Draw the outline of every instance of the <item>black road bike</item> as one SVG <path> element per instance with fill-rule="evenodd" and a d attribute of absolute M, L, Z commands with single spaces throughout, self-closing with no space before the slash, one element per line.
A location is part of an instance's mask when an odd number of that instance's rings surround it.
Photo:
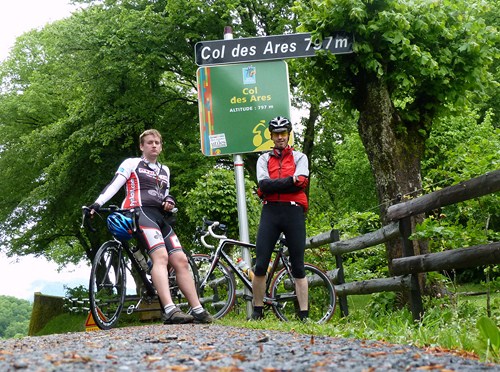
<path fill-rule="evenodd" d="M 98 327 L 105 330 L 115 327 L 122 311 L 125 307 L 127 314 L 144 311 L 152 311 L 149 307 L 144 308 L 141 304 L 148 304 L 159 303 L 159 307 L 152 309 L 163 311 L 163 307 L 150 277 L 148 267 L 140 264 L 134 253 L 139 248 L 128 241 L 122 241 L 114 238 L 104 242 L 97 251 L 93 259 L 89 284 L 90 311 Z M 190 307 L 186 299 L 180 290 L 176 280 L 175 270 L 169 266 L 169 283 L 171 295 L 175 304 L 185 312 L 190 312 Z M 132 209 L 122 209 L 112 205 L 107 208 L 100 208 L 98 215 L 102 218 L 101 214 L 107 215 L 111 213 L 121 213 L 133 218 L 134 224 L 134 235 L 138 233 L 139 229 L 138 221 L 139 211 Z M 90 208 L 82 207 L 83 214 L 82 225 L 92 231 L 96 231 L 91 223 Z M 184 251 L 188 259 L 192 275 L 196 286 L 199 280 L 196 264 L 191 255 L 188 251 Z M 127 278 L 134 278 L 133 286 L 127 292 Z"/>
<path fill-rule="evenodd" d="M 205 220 L 202 228 L 198 230 L 199 240 L 203 246 L 212 250 L 212 254 L 193 254 L 192 258 L 196 264 L 197 270 L 200 277 L 199 288 L 200 301 L 204 307 L 215 318 L 220 318 L 227 314 L 234 306 L 236 298 L 240 296 L 246 301 L 252 301 L 252 287 L 250 271 L 244 269 L 235 261 L 234 253 L 230 250 L 234 247 L 244 247 L 254 251 L 255 245 L 228 238 L 224 235 L 227 230 L 226 226 L 216 221 Z M 268 269 L 264 302 L 265 307 L 271 308 L 277 317 L 284 321 L 295 319 L 298 309 L 298 303 L 295 291 L 295 280 L 291 273 L 291 267 L 287 255 L 286 239 L 281 237 L 277 243 L 274 253 L 274 258 Z M 309 319 L 314 322 L 321 323 L 327 322 L 333 315 L 336 307 L 336 295 L 334 287 L 325 272 L 310 263 L 305 263 L 305 270 L 308 283 L 309 307 Z M 206 239 L 210 237 L 218 240 L 217 246 L 210 244 Z M 221 234 L 215 234 L 214 229 L 221 230 Z"/>

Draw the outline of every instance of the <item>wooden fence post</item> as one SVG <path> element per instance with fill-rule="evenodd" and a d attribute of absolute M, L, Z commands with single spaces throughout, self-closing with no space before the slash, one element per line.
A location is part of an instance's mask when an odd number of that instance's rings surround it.
<path fill-rule="evenodd" d="M 414 320 L 420 320 L 423 314 L 423 307 L 419 284 L 418 281 L 418 274 L 411 274 L 410 299 L 410 304 L 412 315 Z M 403 217 L 399 223 L 399 227 L 403 245 L 403 257 L 407 257 L 414 256 L 414 252 L 412 242 L 408 239 L 412 232 L 411 223 L 411 217 Z"/>
<path fill-rule="evenodd" d="M 345 284 L 343 265 L 342 254 L 335 254 L 336 265 L 338 270 L 337 280 L 338 278 L 338 284 Z M 347 295 L 338 295 L 341 316 L 343 317 L 348 316 L 349 313 L 348 308 Z M 338 230 L 333 230 L 333 242 L 336 242 L 340 240 L 340 235 Z M 332 243 L 329 247 L 331 248 Z"/>

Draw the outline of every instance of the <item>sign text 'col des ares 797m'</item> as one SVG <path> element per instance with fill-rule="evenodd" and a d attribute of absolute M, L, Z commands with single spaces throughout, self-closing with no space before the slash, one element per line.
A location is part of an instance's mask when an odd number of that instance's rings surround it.
<path fill-rule="evenodd" d="M 309 33 L 288 34 L 275 36 L 258 37 L 198 42 L 195 46 L 195 61 L 198 66 L 248 62 L 268 60 L 278 60 L 290 58 L 309 57 L 314 56 L 317 51 L 324 50 L 334 54 L 343 54 L 352 53 L 352 49 L 354 38 L 352 35 L 343 32 L 339 32 L 334 36 L 328 36 L 322 40 L 316 39 Z"/>

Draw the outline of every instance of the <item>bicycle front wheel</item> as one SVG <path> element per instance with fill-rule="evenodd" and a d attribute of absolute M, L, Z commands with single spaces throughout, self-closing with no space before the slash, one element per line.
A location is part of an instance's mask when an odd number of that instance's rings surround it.
<path fill-rule="evenodd" d="M 322 270 L 311 264 L 305 264 L 305 271 L 308 284 L 308 295 L 309 317 L 310 320 L 317 323 L 325 323 L 333 316 L 336 305 L 336 297 L 335 290 L 331 282 L 327 276 Z M 296 319 L 299 308 L 297 298 L 295 291 L 295 281 L 290 272 L 283 268 L 276 276 L 271 285 L 271 297 L 274 301 L 272 307 L 274 312 L 279 319 L 286 321 Z"/>
<path fill-rule="evenodd" d="M 101 329 L 106 330 L 112 328 L 117 323 L 124 304 L 126 292 L 126 271 L 123 255 L 122 246 L 117 241 L 108 241 L 101 246 L 94 258 L 91 270 L 89 286 L 90 308 L 93 317 L 97 325 Z"/>
<path fill-rule="evenodd" d="M 194 254 L 192 257 L 195 263 L 200 278 L 199 295 L 200 301 L 203 306 L 213 317 L 217 319 L 222 317 L 230 311 L 234 304 L 236 295 L 235 288 L 236 286 L 234 276 L 228 268 L 219 261 L 212 272 L 208 276 L 211 263 L 211 256 L 202 254 Z"/>

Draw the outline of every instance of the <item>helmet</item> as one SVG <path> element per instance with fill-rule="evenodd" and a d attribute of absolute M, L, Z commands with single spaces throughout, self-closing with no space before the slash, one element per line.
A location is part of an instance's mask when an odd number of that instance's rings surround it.
<path fill-rule="evenodd" d="M 133 228 L 134 224 L 132 218 L 127 217 L 123 214 L 114 212 L 110 214 L 107 218 L 107 225 L 109 230 L 117 239 L 122 240 L 128 240 L 132 238 Z"/>
<path fill-rule="evenodd" d="M 274 132 L 282 132 L 286 131 L 291 132 L 292 130 L 292 126 L 291 122 L 285 117 L 279 116 L 269 121 L 268 126 L 269 124 L 269 130 L 271 133 Z"/>

